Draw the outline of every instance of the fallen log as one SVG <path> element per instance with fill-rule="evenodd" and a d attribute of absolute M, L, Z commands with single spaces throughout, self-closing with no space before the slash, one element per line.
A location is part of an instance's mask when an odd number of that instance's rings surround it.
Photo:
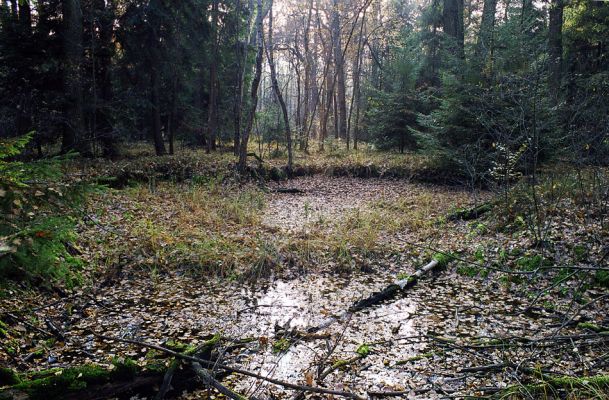
<path fill-rule="evenodd" d="M 437 267 L 443 267 L 453 258 L 449 255 L 437 253 L 434 257 L 428 264 L 411 275 L 388 286 L 382 290 L 374 293 L 365 299 L 360 300 L 355 303 L 346 311 L 337 316 L 333 316 L 316 326 L 308 328 L 305 332 L 314 333 L 326 328 L 335 322 L 346 318 L 350 316 L 354 313 L 381 303 L 394 297 L 399 293 L 415 285 L 419 279 Z"/>
<path fill-rule="evenodd" d="M 0 390 L 0 399 L 5 400 L 11 399 L 30 400 L 101 400 L 111 398 L 128 399 L 135 395 L 152 396 L 162 380 L 165 373 L 164 361 L 160 360 L 158 364 L 147 368 L 140 367 L 128 359 L 123 361 L 113 363 L 114 368 L 109 369 L 99 366 L 87 365 L 62 369 L 58 368 L 37 372 L 21 378 L 21 381 L 5 389 Z M 197 384 L 194 373 L 188 369 L 173 377 L 173 386 L 177 391 L 195 389 Z"/>
<path fill-rule="evenodd" d="M 271 383 L 289 389 L 313 393 L 324 394 L 356 399 L 365 399 L 356 393 L 307 385 L 302 385 L 284 381 L 267 376 L 262 375 L 251 371 L 231 366 L 218 362 L 214 362 L 197 357 L 183 354 L 164 347 L 140 341 L 116 337 L 107 336 L 94 333 L 96 337 L 103 339 L 138 345 L 147 348 L 154 349 L 184 360 L 193 362 L 197 362 L 202 365 L 250 377 Z"/>
<path fill-rule="evenodd" d="M 365 308 L 373 306 L 392 298 L 400 292 L 412 286 L 423 276 L 441 264 L 439 258 L 435 258 L 422 268 L 418 270 L 413 274 L 388 286 L 381 291 L 374 293 L 370 296 L 355 303 L 349 310 L 351 312 L 359 311 Z"/>
<path fill-rule="evenodd" d="M 449 221 L 462 220 L 467 221 L 471 220 L 476 219 L 487 213 L 491 211 L 493 207 L 493 203 L 485 203 L 471 208 L 458 210 L 448 215 L 447 218 Z"/>

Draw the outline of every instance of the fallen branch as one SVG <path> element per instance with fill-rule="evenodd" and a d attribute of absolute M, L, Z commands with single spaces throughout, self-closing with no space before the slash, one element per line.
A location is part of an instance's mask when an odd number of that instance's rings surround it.
<path fill-rule="evenodd" d="M 395 296 L 399 292 L 414 285 L 421 277 L 441 264 L 438 259 L 434 259 L 422 268 L 418 270 L 413 274 L 388 286 L 384 289 L 382 291 L 374 293 L 367 298 L 359 301 L 350 307 L 349 311 L 354 312 L 359 311 L 365 308 L 378 304 Z"/>
<path fill-rule="evenodd" d="M 110 340 L 133 344 L 167 353 L 181 359 L 193 362 L 197 362 L 204 366 L 215 367 L 226 371 L 243 375 L 258 379 L 289 389 L 315 393 L 326 394 L 356 399 L 365 399 L 354 393 L 350 392 L 335 390 L 312 386 L 295 384 L 270 377 L 261 375 L 250 371 L 220 363 L 211 362 L 198 357 L 186 355 L 157 345 L 134 340 L 108 336 L 92 333 L 98 338 L 106 340 Z"/>
<path fill-rule="evenodd" d="M 305 191 L 295 188 L 278 188 L 271 190 L 276 193 L 293 194 L 301 194 L 305 193 Z"/>
<path fill-rule="evenodd" d="M 413 274 L 388 286 L 380 292 L 375 292 L 367 298 L 358 301 L 354 304 L 346 311 L 336 316 L 332 316 L 317 326 L 311 327 L 306 330 L 309 333 L 314 333 L 326 328 L 335 322 L 345 318 L 355 313 L 364 309 L 378 304 L 394 297 L 400 292 L 415 285 L 420 278 L 434 269 L 439 266 L 444 266 L 453 258 L 449 255 L 441 254 L 436 254 L 433 260 Z"/>

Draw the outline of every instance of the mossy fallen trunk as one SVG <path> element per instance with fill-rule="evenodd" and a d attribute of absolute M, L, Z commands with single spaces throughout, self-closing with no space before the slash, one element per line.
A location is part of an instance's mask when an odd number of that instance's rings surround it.
<path fill-rule="evenodd" d="M 573 377 L 569 376 L 555 377 L 550 377 L 544 376 L 544 381 L 532 384 L 524 385 L 515 385 L 507 388 L 496 393 L 492 398 L 531 398 L 531 396 L 539 396 L 545 398 L 579 398 L 583 399 L 592 398 L 605 398 L 609 393 L 609 375 L 596 375 L 587 377 Z"/>
<path fill-rule="evenodd" d="M 176 360 L 152 353 L 144 366 L 141 366 L 131 359 L 116 358 L 108 368 L 96 365 L 88 365 L 65 368 L 57 368 L 20 375 L 9 369 L 2 369 L 0 385 L 8 386 L 0 391 L 0 400 L 99 400 L 111 398 L 128 399 L 135 395 L 151 397 L 157 393 L 162 386 L 167 371 Z M 191 369 L 174 369 L 171 381 L 171 389 L 176 392 L 195 389 L 200 383 Z M 212 348 L 220 341 L 220 336 L 216 335 L 198 347 L 177 343 L 173 347 L 178 348 L 188 355 L 198 350 L 205 359 L 210 359 Z"/>
<path fill-rule="evenodd" d="M 0 399 L 46 399 L 50 400 L 57 399 L 101 399 L 113 395 L 119 395 L 137 387 L 151 384 L 158 379 L 160 372 L 155 370 L 145 370 L 136 365 L 132 360 L 114 360 L 111 368 L 106 368 L 99 366 L 89 365 L 67 368 L 57 368 L 26 374 L 19 376 L 19 382 L 7 388 L 0 391 Z"/>
<path fill-rule="evenodd" d="M 447 218 L 449 221 L 462 220 L 467 221 L 471 220 L 476 219 L 489 212 L 493 209 L 493 203 L 485 203 L 472 208 L 464 209 L 460 209 L 448 215 Z"/>

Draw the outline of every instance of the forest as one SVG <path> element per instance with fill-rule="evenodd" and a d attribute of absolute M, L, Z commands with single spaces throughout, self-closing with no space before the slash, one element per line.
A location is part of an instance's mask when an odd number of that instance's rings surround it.
<path fill-rule="evenodd" d="M 599 0 L 0 0 L 0 400 L 211 399 L 609 399 L 609 1 Z"/>

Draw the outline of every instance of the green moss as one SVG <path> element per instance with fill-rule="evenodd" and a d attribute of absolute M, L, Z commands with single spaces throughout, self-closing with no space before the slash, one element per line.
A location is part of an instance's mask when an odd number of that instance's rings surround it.
<path fill-rule="evenodd" d="M 281 338 L 273 343 L 273 352 L 276 353 L 280 353 L 288 350 L 291 344 L 289 340 L 285 338 Z"/>
<path fill-rule="evenodd" d="M 337 360 L 332 366 L 331 368 L 333 369 L 337 369 L 340 368 L 349 364 L 349 360 Z"/>
<path fill-rule="evenodd" d="M 609 328 L 591 323 L 585 322 L 581 322 L 576 326 L 580 329 L 587 329 L 598 333 L 603 332 L 608 332 Z"/>
<path fill-rule="evenodd" d="M 521 270 L 528 271 L 533 271 L 543 266 L 547 266 L 552 265 L 551 260 L 545 259 L 540 255 L 535 255 L 531 256 L 524 256 L 518 259 L 516 263 L 520 268 Z"/>
<path fill-rule="evenodd" d="M 98 366 L 85 366 L 61 369 L 56 368 L 30 374 L 27 381 L 23 381 L 13 386 L 13 387 L 26 393 L 34 400 L 49 400 L 62 399 L 66 393 L 75 392 L 85 389 L 90 385 L 101 384 L 109 382 L 114 379 L 125 380 L 133 379 L 139 368 L 133 360 L 127 359 L 115 359 L 112 364 L 114 368 L 108 369 Z"/>
<path fill-rule="evenodd" d="M 576 261 L 580 262 L 585 261 L 588 257 L 588 250 L 586 246 L 582 245 L 575 245 L 573 248 L 573 254 Z"/>
<path fill-rule="evenodd" d="M 16 371 L 13 370 L 9 368 L 0 367 L 0 387 L 5 386 L 14 385 L 20 383 L 20 379 L 19 376 Z"/>
<path fill-rule="evenodd" d="M 462 275 L 463 276 L 474 277 L 478 275 L 480 271 L 478 267 L 471 265 L 459 265 L 456 270 L 458 274 Z"/>
<path fill-rule="evenodd" d="M 434 260 L 438 261 L 438 266 L 440 267 L 444 267 L 449 263 L 455 259 L 455 258 L 452 254 L 444 253 L 436 253 L 433 257 Z"/>
<path fill-rule="evenodd" d="M 609 288 L 609 271 L 600 270 L 595 273 L 594 276 L 593 280 L 595 284 L 602 287 Z"/>
<path fill-rule="evenodd" d="M 357 354 L 363 357 L 365 357 L 369 355 L 371 350 L 370 346 L 367 344 L 363 344 L 359 346 L 356 351 Z"/>

